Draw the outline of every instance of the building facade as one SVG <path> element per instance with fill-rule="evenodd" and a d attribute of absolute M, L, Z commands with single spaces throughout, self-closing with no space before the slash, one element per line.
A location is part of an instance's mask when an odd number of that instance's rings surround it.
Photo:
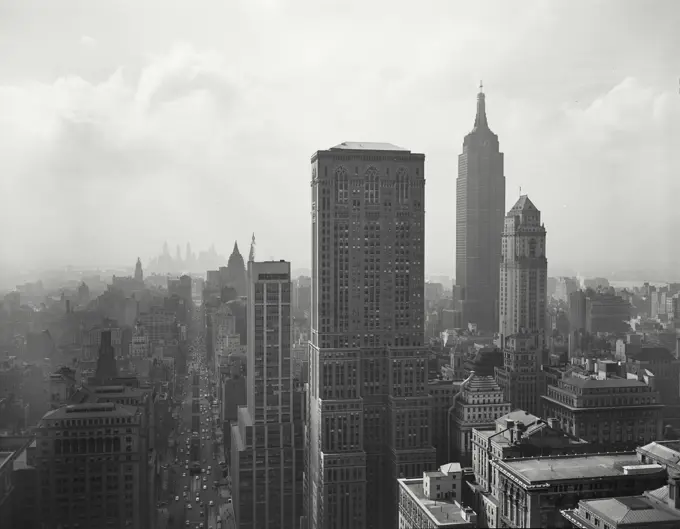
<path fill-rule="evenodd" d="M 435 465 L 435 451 L 431 443 L 430 421 L 432 413 L 427 385 L 427 353 L 424 343 L 424 156 L 389 144 L 347 142 L 312 156 L 312 301 L 308 406 L 306 486 L 307 522 L 310 529 L 376 528 L 396 526 L 397 478 L 417 477 Z"/>
<path fill-rule="evenodd" d="M 502 251 L 500 267 L 500 322 L 499 331 L 501 338 L 522 333 L 538 334 L 537 342 L 538 350 L 542 350 L 546 342 L 547 278 L 546 231 L 541 221 L 541 214 L 527 196 L 523 194 L 506 215 L 502 239 Z"/>
<path fill-rule="evenodd" d="M 147 456 L 140 441 L 140 431 L 142 427 L 142 413 L 138 407 L 111 403 L 87 403 L 70 405 L 52 411 L 44 416 L 37 428 L 36 466 L 39 477 L 38 503 L 43 527 L 53 529 L 60 527 L 103 527 L 143 529 L 149 528 L 148 505 L 144 505 L 143 489 L 149 485 L 143 479 Z"/>
<path fill-rule="evenodd" d="M 290 262 L 254 262 L 248 262 L 248 325 L 247 406 L 239 408 L 238 424 L 232 427 L 232 459 L 233 499 L 238 529 L 296 529 L 302 514 L 302 497 L 303 449 L 302 424 L 295 411 L 294 406 L 291 348 L 291 291 Z"/>
<path fill-rule="evenodd" d="M 493 376 L 480 376 L 473 374 L 463 385 L 461 392 L 454 401 L 452 436 L 451 442 L 458 461 L 468 467 L 472 462 L 473 442 L 473 429 L 494 428 L 496 419 L 510 413 L 510 403 L 505 400 L 503 391 L 496 382 Z"/>
<path fill-rule="evenodd" d="M 501 259 L 501 238 L 505 208 L 505 183 L 503 154 L 499 149 L 498 136 L 491 131 L 488 125 L 485 106 L 485 95 L 481 90 L 477 97 L 477 112 L 473 130 L 464 138 L 463 151 L 458 160 L 458 177 L 456 183 L 456 285 L 461 288 L 463 324 L 476 323 L 482 330 L 495 332 L 498 327 L 499 268 Z"/>
<path fill-rule="evenodd" d="M 545 416 L 556 418 L 563 430 L 575 436 L 608 449 L 630 449 L 654 441 L 662 439 L 663 421 L 663 406 L 660 402 L 660 395 L 644 377 L 623 378 L 610 374 L 609 366 L 616 365 L 612 362 L 598 362 L 597 372 L 586 376 L 570 376 L 558 381 L 558 385 L 547 387 L 547 394 L 542 397 Z"/>

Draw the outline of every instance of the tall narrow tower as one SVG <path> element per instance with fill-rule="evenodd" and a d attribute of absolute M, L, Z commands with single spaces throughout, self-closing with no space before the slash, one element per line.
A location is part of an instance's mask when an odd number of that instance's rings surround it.
<path fill-rule="evenodd" d="M 495 332 L 498 328 L 498 303 L 501 238 L 505 208 L 504 154 L 499 151 L 498 136 L 490 130 L 487 120 L 484 95 L 480 82 L 480 91 L 477 97 L 477 111 L 473 130 L 464 138 L 463 151 L 459 156 L 458 175 L 456 186 L 456 284 L 461 288 L 462 299 L 461 304 L 463 323 L 476 323 L 480 330 Z"/>
<path fill-rule="evenodd" d="M 534 414 L 541 414 L 539 389 L 540 385 L 542 352 L 545 346 L 546 337 L 547 279 L 546 231 L 541 222 L 540 212 L 524 194 L 509 211 L 505 219 L 502 243 L 502 258 L 500 266 L 500 293 L 499 326 L 504 352 L 504 367 L 496 369 L 496 380 L 503 389 L 505 397 L 514 408 L 519 408 Z"/>
<path fill-rule="evenodd" d="M 308 416 L 306 433 L 307 455 L 305 482 L 306 515 L 309 529 L 351 528 L 355 529 L 396 527 L 396 479 L 416 477 L 435 465 L 435 451 L 431 444 L 430 419 L 432 412 L 427 387 L 423 318 L 424 276 L 424 156 L 390 144 L 345 142 L 328 150 L 318 152 L 312 156 L 312 296 Z"/>
<path fill-rule="evenodd" d="M 506 216 L 502 240 L 502 255 L 500 267 L 500 321 L 499 332 L 503 339 L 512 335 L 522 333 L 534 334 L 538 336 L 537 346 L 542 348 L 545 344 L 546 332 L 547 282 L 546 231 L 541 221 L 541 213 L 526 195 L 522 195 Z"/>
<path fill-rule="evenodd" d="M 274 262 L 248 262 L 247 298 L 247 346 L 248 350 L 247 383 L 247 406 L 239 407 L 237 424 L 232 426 L 231 467 L 235 513 L 239 529 L 293 529 L 298 528 L 302 507 L 303 436 L 301 416 L 295 411 L 299 403 L 294 397 L 291 346 L 292 330 L 291 326 L 290 295 L 291 288 L 290 263 L 282 261 Z"/>

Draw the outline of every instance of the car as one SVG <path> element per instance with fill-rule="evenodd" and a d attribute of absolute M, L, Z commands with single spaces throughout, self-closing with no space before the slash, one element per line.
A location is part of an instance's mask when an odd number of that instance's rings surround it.
<path fill-rule="evenodd" d="M 200 503 L 200 497 L 197 496 L 195 499 L 196 503 Z"/>
<path fill-rule="evenodd" d="M 207 485 L 203 485 L 203 490 L 207 490 Z"/>
<path fill-rule="evenodd" d="M 207 477 L 204 477 L 203 480 L 203 482 L 207 482 Z"/>
<path fill-rule="evenodd" d="M 200 480 L 200 476 L 196 475 L 198 476 L 195 476 L 196 481 L 197 480 Z"/>
<path fill-rule="evenodd" d="M 182 473 L 182 477 L 186 477 L 186 473 Z"/>
<path fill-rule="evenodd" d="M 188 491 L 189 490 L 189 486 L 187 485 L 184 486 L 184 491 Z"/>
<path fill-rule="evenodd" d="M 192 509 L 192 505 L 191 503 L 187 503 L 187 509 Z"/>
<path fill-rule="evenodd" d="M 175 496 L 175 501 L 179 501 L 179 496 Z"/>
<path fill-rule="evenodd" d="M 228 498 L 227 501 L 228 504 L 231 504 L 232 502 L 232 498 Z"/>
<path fill-rule="evenodd" d="M 191 524 L 192 523 L 188 520 L 186 520 L 185 525 L 186 526 L 190 526 Z"/>
<path fill-rule="evenodd" d="M 212 467 L 209 465 L 207 469 L 209 473 L 211 471 Z"/>
<path fill-rule="evenodd" d="M 203 517 L 204 517 L 205 514 L 203 510 L 200 511 L 200 516 Z"/>
<path fill-rule="evenodd" d="M 214 506 L 214 502 L 215 501 L 211 500 L 210 499 L 209 506 Z"/>
<path fill-rule="evenodd" d="M 189 468 L 188 464 L 186 464 L 185 467 L 186 470 L 190 469 Z"/>

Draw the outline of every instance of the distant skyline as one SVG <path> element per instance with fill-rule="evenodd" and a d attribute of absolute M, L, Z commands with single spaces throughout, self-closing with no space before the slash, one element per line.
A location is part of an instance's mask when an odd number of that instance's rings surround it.
<path fill-rule="evenodd" d="M 397 0 L 323 2 L 255 0 L 177 2 L 168 0 L 82 2 L 6 1 L 0 7 L 0 193 L 2 197 L 0 268 L 14 269 L 74 266 L 133 266 L 138 255 L 146 265 L 167 240 L 171 250 L 190 241 L 195 253 L 215 243 L 218 253 L 228 255 L 236 238 L 245 257 L 252 233 L 256 232 L 258 259 L 287 259 L 294 268 L 311 268 L 309 164 L 311 153 L 345 141 L 386 141 L 426 155 L 426 274 L 454 276 L 455 182 L 463 138 L 473 125 L 478 84 L 483 79 L 490 127 L 498 134 L 507 177 L 506 210 L 517 200 L 520 186 L 542 212 L 548 235 L 548 269 L 551 276 L 569 271 L 605 275 L 620 270 L 650 269 L 665 278 L 680 268 L 680 246 L 674 243 L 680 216 L 675 197 L 680 196 L 680 102 L 677 55 L 680 44 L 680 4 L 660 0 L 651 5 L 627 0 L 476 2 L 434 0 L 421 4 Z"/>

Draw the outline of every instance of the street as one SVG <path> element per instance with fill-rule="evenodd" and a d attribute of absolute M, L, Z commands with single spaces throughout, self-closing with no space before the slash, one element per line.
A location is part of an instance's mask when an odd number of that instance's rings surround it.
<path fill-rule="evenodd" d="M 187 527 L 210 529 L 235 529 L 230 487 L 226 485 L 218 486 L 219 482 L 225 483 L 219 463 L 225 459 L 221 443 L 216 440 L 215 433 L 219 425 L 207 396 L 212 392 L 208 370 L 204 367 L 204 358 L 194 353 L 188 369 L 189 377 L 185 382 L 185 394 L 181 405 L 179 426 L 175 433 L 174 452 L 172 456 L 172 473 L 171 486 L 174 490 L 168 509 L 172 521 L 169 526 L 174 528 Z M 190 448 L 193 432 L 197 432 L 200 439 L 200 473 L 191 473 L 193 459 Z"/>

